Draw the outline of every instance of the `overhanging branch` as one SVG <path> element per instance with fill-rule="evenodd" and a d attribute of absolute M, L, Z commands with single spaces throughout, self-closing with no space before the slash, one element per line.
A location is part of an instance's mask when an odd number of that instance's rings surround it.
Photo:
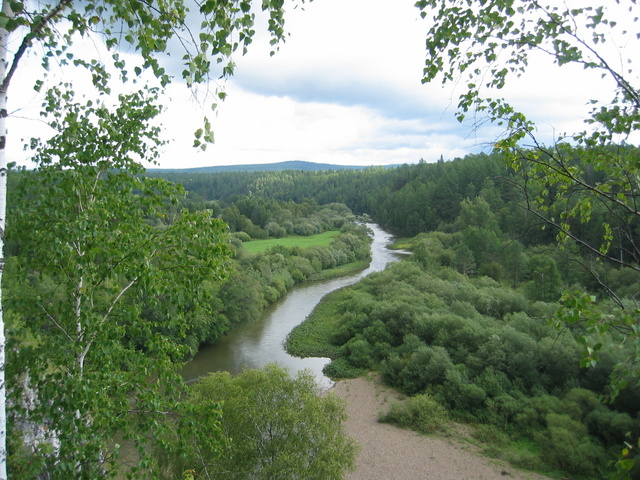
<path fill-rule="evenodd" d="M 40 21 L 32 26 L 30 32 L 25 35 L 15 55 L 8 71 L 0 86 L 0 91 L 7 92 L 11 81 L 18 67 L 23 56 L 31 45 L 33 39 L 38 37 L 50 23 L 57 16 L 68 6 L 74 1 L 72 0 L 62 0 L 49 12 L 40 18 Z"/>

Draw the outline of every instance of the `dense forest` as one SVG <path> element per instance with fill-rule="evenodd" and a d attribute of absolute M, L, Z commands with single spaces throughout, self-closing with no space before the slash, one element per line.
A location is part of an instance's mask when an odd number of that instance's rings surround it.
<path fill-rule="evenodd" d="M 586 324 L 567 329 L 562 314 L 569 301 L 562 292 L 587 292 L 599 301 L 599 312 L 618 311 L 617 300 L 632 305 L 637 294 L 640 276 L 636 270 L 600 260 L 586 248 L 557 244 L 556 232 L 525 207 L 524 188 L 517 174 L 509 170 L 500 156 L 480 154 L 448 162 L 408 164 L 389 170 L 374 168 L 359 171 L 228 173 L 213 175 L 167 175 L 187 187 L 190 202 L 211 205 L 233 230 L 252 232 L 256 238 L 304 232 L 279 215 L 275 204 L 321 205 L 328 202 L 343 202 L 355 213 L 369 213 L 374 220 L 407 239 L 400 243 L 413 252 L 412 258 L 337 294 L 289 338 L 289 349 L 296 354 L 334 357 L 326 372 L 333 377 L 356 376 L 370 370 L 379 371 L 385 382 L 412 396 L 432 398 L 454 418 L 479 425 L 479 437 L 494 444 L 494 450 L 517 465 L 550 473 L 559 472 L 578 478 L 602 478 L 625 446 L 638 436 L 638 388 L 629 375 L 627 388 L 612 388 L 611 374 L 634 355 L 633 347 L 625 346 L 624 332 L 610 331 L 596 335 Z M 603 224 L 611 212 L 602 207 L 584 221 L 575 221 L 574 230 L 587 244 L 599 244 L 605 234 Z M 597 335 L 601 350 L 588 369 L 586 336 Z M 630 251 L 621 239 L 611 244 L 609 255 L 619 258 Z M 310 337 L 317 341 L 318 332 L 325 332 L 322 344 L 307 345 Z M 548 205 L 549 210 L 565 208 L 560 202 Z M 575 150 L 572 161 L 580 162 L 581 151 Z M 520 445 L 516 453 L 506 445 Z"/>
<path fill-rule="evenodd" d="M 387 420 L 422 431 L 432 431 L 451 419 L 475 424 L 477 437 L 491 446 L 490 452 L 524 468 L 575 478 L 600 478 L 613 470 L 616 457 L 639 436 L 640 390 L 633 379 L 635 352 L 622 329 L 592 328 L 582 320 L 569 327 L 568 314 L 589 309 L 596 316 L 620 311 L 621 306 L 634 306 L 640 279 L 637 269 L 600 258 L 587 247 L 602 244 L 612 212 L 603 206 L 572 225 L 583 244 L 558 243 L 557 233 L 526 205 L 527 187 L 499 154 L 480 154 L 450 161 L 358 170 L 138 174 L 133 176 L 108 173 L 96 184 L 95 169 L 20 171 L 14 177 L 9 190 L 21 201 L 10 212 L 4 287 L 15 377 L 26 390 L 39 379 L 19 372 L 46 371 L 39 389 L 57 375 L 55 365 L 71 365 L 79 376 L 61 377 L 71 391 L 84 380 L 105 386 L 105 372 L 99 357 L 116 355 L 128 361 L 112 371 L 140 369 L 153 375 L 158 358 L 179 365 L 205 343 L 213 343 L 236 325 L 257 320 L 265 307 L 300 282 L 363 268 L 369 260 L 369 233 L 357 217 L 370 218 L 399 235 L 398 245 L 413 252 L 410 258 L 330 296 L 288 339 L 288 350 L 299 356 L 331 356 L 326 373 L 335 378 L 358 376 L 368 371 L 378 371 L 385 382 L 411 397 L 411 402 L 389 413 Z M 190 424 L 171 419 L 169 426 L 190 431 L 202 442 L 224 423 L 204 413 L 211 398 L 201 393 L 208 388 L 223 399 L 245 382 L 284 382 L 285 373 L 274 369 L 233 381 L 225 376 L 193 388 L 184 407 L 198 413 Z M 14 469 L 26 478 L 58 465 L 62 456 L 75 463 L 77 450 L 90 447 L 105 455 L 95 430 L 129 432 L 118 414 L 98 425 L 93 421 L 74 427 L 72 439 L 56 455 L 56 463 L 13 449 Z M 201 457 L 167 430 L 167 421 L 158 421 L 162 433 L 155 437 L 158 465 L 173 475 Z M 313 236 L 335 231 L 331 244 L 306 248 L 275 245 L 260 253 L 250 253 L 246 242 Z M 67 417 L 53 415 L 47 405 L 24 406 L 32 420 L 62 431 Z M 335 410 L 334 432 L 345 444 L 344 466 L 326 465 L 338 478 L 353 459 L 352 447 L 339 433 L 342 407 L 319 404 L 312 408 Z M 91 401 L 107 403 L 133 401 L 152 410 L 153 397 L 134 391 L 119 399 L 112 387 Z M 614 236 L 606 254 L 619 260 L 633 250 L 624 242 L 635 243 L 635 223 L 632 236 Z M 149 280 L 140 281 L 121 265 L 131 251 L 148 271 Z M 547 199 L 546 212 L 561 212 L 566 206 L 549 192 L 536 192 Z M 73 327 L 87 344 L 83 349 L 67 349 Z M 204 277 L 189 273 L 212 256 L 215 260 Z M 168 256 L 146 248 L 151 237 L 165 248 Z M 312 391 L 308 378 L 283 387 Z M 211 472 L 220 465 L 213 443 L 208 460 Z M 67 399 L 70 408 L 87 398 L 79 391 Z M 169 376 L 154 387 L 165 392 L 177 377 Z M 581 163 L 583 152 L 572 149 L 572 162 Z M 256 456 L 254 469 L 266 468 Z M 613 224 L 613 232 L 622 230 L 623 223 Z M 178 451 L 192 451 L 188 461 Z M 230 454 L 239 463 L 244 454 Z M 41 219 L 49 217 L 52 230 Z M 115 304 L 126 293 L 127 302 Z M 29 421 L 19 427 L 29 432 Z"/>

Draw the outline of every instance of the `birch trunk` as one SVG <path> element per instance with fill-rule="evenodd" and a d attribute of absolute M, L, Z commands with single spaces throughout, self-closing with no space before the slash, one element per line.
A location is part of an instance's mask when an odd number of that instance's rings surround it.
<path fill-rule="evenodd" d="M 6 437 L 7 430 L 6 411 L 5 353 L 5 340 L 1 282 L 5 263 L 4 256 L 4 240 L 6 207 L 7 187 L 7 170 L 6 143 L 7 131 L 6 127 L 7 109 L 7 89 L 4 81 L 7 71 L 7 61 L 9 33 L 5 28 L 0 28 L 0 149 L 0 480 L 7 480 L 7 460 Z M 2 12 L 8 16 L 12 15 L 8 0 L 3 0 L 2 7 Z"/>

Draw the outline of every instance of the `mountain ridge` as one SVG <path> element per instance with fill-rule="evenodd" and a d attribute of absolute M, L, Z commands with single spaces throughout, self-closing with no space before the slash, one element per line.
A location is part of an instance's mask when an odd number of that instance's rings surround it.
<path fill-rule="evenodd" d="M 292 170 L 315 171 L 354 169 L 365 169 L 372 166 L 340 165 L 302 161 L 284 161 L 281 162 L 261 164 L 227 165 L 202 167 L 188 168 L 151 168 L 147 171 L 154 172 L 191 173 L 209 173 L 232 172 L 247 171 L 251 172 L 256 171 L 271 171 Z M 384 168 L 393 167 L 397 165 L 386 165 Z"/>

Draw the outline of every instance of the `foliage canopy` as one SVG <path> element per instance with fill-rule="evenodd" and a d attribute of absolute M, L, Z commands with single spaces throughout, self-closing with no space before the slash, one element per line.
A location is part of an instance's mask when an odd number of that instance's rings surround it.
<path fill-rule="evenodd" d="M 292 379 L 288 371 L 272 364 L 260 370 L 247 370 L 235 377 L 227 372 L 212 373 L 190 388 L 190 401 L 197 405 L 211 401 L 222 402 L 221 427 L 228 441 L 221 453 L 194 448 L 177 457 L 167 458 L 169 478 L 174 478 L 187 467 L 197 465 L 204 478 L 229 479 L 258 478 L 281 478 L 305 480 L 340 480 L 348 469 L 353 468 L 356 450 L 354 441 L 345 435 L 341 424 L 346 418 L 344 401 L 332 394 L 319 396 L 313 375 L 306 371 L 300 372 Z"/>

